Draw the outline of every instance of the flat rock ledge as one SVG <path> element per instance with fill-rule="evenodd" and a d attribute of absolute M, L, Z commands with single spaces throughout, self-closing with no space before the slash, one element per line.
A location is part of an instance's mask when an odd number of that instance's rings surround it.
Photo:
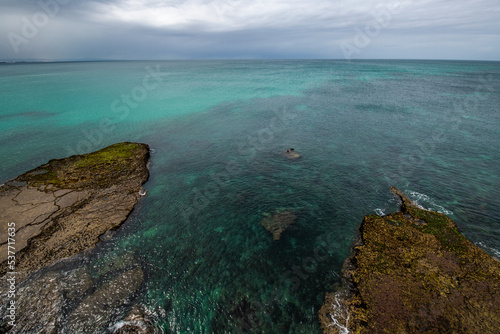
<path fill-rule="evenodd" d="M 318 316 L 324 333 L 496 333 L 500 327 L 500 262 L 477 247 L 459 232 L 455 223 L 444 214 L 425 210 L 418 207 L 399 190 L 392 186 L 391 190 L 401 199 L 400 211 L 385 216 L 371 215 L 364 218 L 359 230 L 359 238 L 353 246 L 352 255 L 345 261 L 343 269 L 344 288 L 334 293 L 328 293 Z"/>
<path fill-rule="evenodd" d="M 64 159 L 55 159 L 16 178 L 0 187 L 0 263 L 0 277 L 13 270 L 8 267 L 7 255 L 8 251 L 8 226 L 15 225 L 14 245 L 16 254 L 15 262 L 16 280 L 21 281 L 34 271 L 67 257 L 74 255 L 94 246 L 105 232 L 119 227 L 126 219 L 141 196 L 142 185 L 147 181 L 149 174 L 147 166 L 149 159 L 149 147 L 145 144 L 126 142 L 112 145 L 90 154 L 72 156 Z"/>

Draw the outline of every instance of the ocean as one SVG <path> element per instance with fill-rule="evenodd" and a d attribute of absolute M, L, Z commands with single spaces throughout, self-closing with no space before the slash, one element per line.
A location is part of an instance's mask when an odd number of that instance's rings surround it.
<path fill-rule="evenodd" d="M 344 61 L 336 60 L 223 60 L 217 61 L 191 61 L 20 63 L 0 65 L 0 184 L 52 159 L 94 151 L 119 141 L 147 142 L 152 149 L 149 181 L 144 186 L 148 193 L 113 237 L 85 256 L 82 264 L 97 274 L 102 267 L 130 253 L 140 259 L 146 279 L 134 301 L 144 305 L 158 328 L 167 333 L 321 333 L 316 315 L 327 291 L 335 291 L 341 283 L 340 271 L 364 215 L 375 213 L 381 215 L 397 210 L 398 204 L 389 191 L 391 184 L 403 190 L 422 207 L 449 214 L 466 237 L 493 256 L 500 257 L 500 62 L 381 60 Z M 282 211 L 293 212 L 297 220 L 277 240 L 260 225 L 263 218 Z M 291 147 L 303 157 L 292 161 L 282 153 Z M 121 319 L 132 304 L 117 311 L 115 319 Z"/>

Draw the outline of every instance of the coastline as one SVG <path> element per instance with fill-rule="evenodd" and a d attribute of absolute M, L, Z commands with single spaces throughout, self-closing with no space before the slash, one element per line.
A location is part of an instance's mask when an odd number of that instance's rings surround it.
<path fill-rule="evenodd" d="M 400 211 L 383 216 L 374 215 L 366 216 L 359 228 L 359 234 L 352 247 L 352 254 L 343 262 L 343 288 L 335 293 L 327 293 L 324 304 L 318 315 L 324 333 L 384 333 L 455 332 L 480 333 L 493 332 L 500 327 L 500 261 L 481 250 L 459 232 L 455 223 L 444 214 L 418 208 L 401 190 L 391 187 L 391 191 L 400 199 Z"/>
<path fill-rule="evenodd" d="M 0 187 L 0 207 L 4 213 L 2 219 L 13 224 L 11 239 L 15 241 L 16 264 L 17 280 L 21 281 L 31 273 L 45 266 L 94 246 L 105 232 L 117 228 L 125 221 L 140 197 L 139 192 L 149 176 L 147 165 L 149 158 L 149 148 L 146 144 L 120 143 L 92 153 L 54 160 L 23 174 Z M 4 275 L 9 271 L 7 260 L 7 224 L 2 224 L 2 231 L 0 267 L 0 275 Z"/>

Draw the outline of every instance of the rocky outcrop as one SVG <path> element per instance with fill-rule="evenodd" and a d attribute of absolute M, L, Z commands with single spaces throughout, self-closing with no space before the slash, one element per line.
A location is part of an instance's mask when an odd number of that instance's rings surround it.
<path fill-rule="evenodd" d="M 273 240 L 279 240 L 283 232 L 291 225 L 296 221 L 297 217 L 294 212 L 290 211 L 277 211 L 272 214 L 265 214 L 265 217 L 261 221 L 261 225 L 273 235 Z"/>
<path fill-rule="evenodd" d="M 294 148 L 289 148 L 291 149 L 288 149 L 284 152 L 285 156 L 292 160 L 300 158 L 302 155 L 296 151 L 295 150 Z"/>
<path fill-rule="evenodd" d="M 149 147 L 145 144 L 131 143 L 127 142 L 113 145 L 89 154 L 72 156 L 65 159 L 50 160 L 48 163 L 26 173 L 0 187 L 0 210 L 2 214 L 0 228 L 0 276 L 14 269 L 8 267 L 7 254 L 9 244 L 8 235 L 8 225 L 15 226 L 15 235 L 11 240 L 11 250 L 15 249 L 16 255 L 15 262 L 16 280 L 20 281 L 31 273 L 60 259 L 74 255 L 93 246 L 99 241 L 99 237 L 109 230 L 115 229 L 124 222 L 138 200 L 142 186 L 149 176 L 147 165 L 149 157 Z"/>
<path fill-rule="evenodd" d="M 401 200 L 401 211 L 384 216 L 372 215 L 365 217 L 359 229 L 359 240 L 355 243 L 351 257 L 346 260 L 343 271 L 347 290 L 327 294 L 325 303 L 318 314 L 324 333 L 495 333 L 500 327 L 500 262 L 477 247 L 459 232 L 455 223 L 444 214 L 421 209 L 396 188 L 390 188 Z"/>

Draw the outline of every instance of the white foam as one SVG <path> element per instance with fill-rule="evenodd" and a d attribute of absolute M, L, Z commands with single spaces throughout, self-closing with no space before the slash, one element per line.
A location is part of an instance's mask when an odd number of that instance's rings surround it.
<path fill-rule="evenodd" d="M 125 326 L 128 322 L 126 322 L 122 320 L 119 321 L 112 326 L 108 328 L 111 332 L 114 332 L 120 329 Z"/>
<path fill-rule="evenodd" d="M 377 208 L 374 210 L 376 214 L 380 216 L 384 216 L 385 214 L 384 210 L 379 208 Z"/>
<path fill-rule="evenodd" d="M 435 200 L 429 196 L 415 191 L 408 190 L 406 192 L 411 198 L 419 208 L 426 210 L 432 211 L 436 211 L 447 215 L 451 215 L 454 213 L 453 212 L 438 204 L 437 204 Z"/>
<path fill-rule="evenodd" d="M 337 328 L 339 334 L 349 334 L 348 326 L 350 317 L 350 314 L 347 308 L 343 304 L 340 300 L 345 300 L 346 295 L 344 291 L 340 291 L 335 293 L 335 299 L 331 306 L 332 306 L 333 312 L 329 314 L 332 321 L 327 327 L 333 327 Z"/>
<path fill-rule="evenodd" d="M 491 254 L 492 252 L 495 258 L 500 259 L 500 250 L 497 249 L 489 246 L 484 243 L 484 242 L 481 241 L 474 244 L 477 244 L 475 245 L 483 249 L 489 250 Z"/>
<path fill-rule="evenodd" d="M 141 330 L 146 331 L 147 329 L 146 325 L 141 321 L 137 320 L 129 320 L 131 321 L 120 320 L 112 326 L 108 328 L 112 333 L 116 332 L 117 331 L 123 327 L 127 325 L 130 325 L 135 327 L 139 327 Z"/>

